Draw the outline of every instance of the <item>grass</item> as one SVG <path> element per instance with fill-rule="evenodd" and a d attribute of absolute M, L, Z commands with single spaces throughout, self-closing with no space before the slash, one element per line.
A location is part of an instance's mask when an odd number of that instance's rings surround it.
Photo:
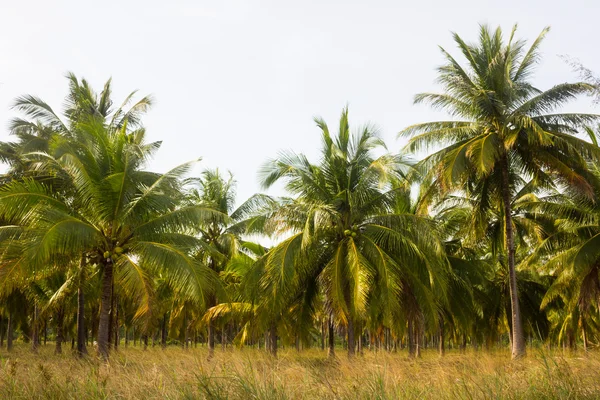
<path fill-rule="evenodd" d="M 341 350 L 337 360 L 330 362 L 320 350 L 307 350 L 299 353 L 292 349 L 280 350 L 278 359 L 272 359 L 262 351 L 251 349 L 216 351 L 212 361 L 206 361 L 207 352 L 205 348 L 185 350 L 174 346 L 162 351 L 158 346 L 144 351 L 139 348 L 120 349 L 106 365 L 93 358 L 80 360 L 69 354 L 53 355 L 53 345 L 42 346 L 38 355 L 32 354 L 27 346 L 21 344 L 9 354 L 4 350 L 0 351 L 0 398 L 43 399 L 194 399 L 198 398 L 221 399 L 399 399 L 595 399 L 600 398 L 600 353 L 555 353 L 532 350 L 525 359 L 511 363 L 508 352 L 487 353 L 474 351 L 466 354 L 451 352 L 441 359 L 434 351 L 424 351 L 422 359 L 408 360 L 406 353 L 366 352 L 364 356 L 349 360 Z"/>

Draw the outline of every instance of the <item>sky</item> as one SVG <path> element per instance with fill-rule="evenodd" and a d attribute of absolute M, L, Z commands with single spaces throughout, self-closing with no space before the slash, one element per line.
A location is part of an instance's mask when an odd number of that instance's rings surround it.
<path fill-rule="evenodd" d="M 42 0 L 16 1 L 0 0 L 0 141 L 9 140 L 8 121 L 19 114 L 9 108 L 16 97 L 25 94 L 38 95 L 60 112 L 67 89 L 66 71 L 87 79 L 98 90 L 112 76 L 115 104 L 136 88 L 140 95 L 153 94 L 156 104 L 144 119 L 150 140 L 163 140 L 163 145 L 148 169 L 164 172 L 190 159 L 203 158 L 196 170 L 215 168 L 233 173 L 238 183 L 238 202 L 261 190 L 256 173 L 260 166 L 286 148 L 303 153 L 318 162 L 320 137 L 312 117 L 321 115 L 334 129 L 343 106 L 349 105 L 351 125 L 358 127 L 369 122 L 377 126 L 391 151 L 398 151 L 404 143 L 396 138 L 398 132 L 410 124 L 448 118 L 443 113 L 412 103 L 415 94 L 435 90 L 435 70 L 443 61 L 438 45 L 457 55 L 450 32 L 456 32 L 469 42 L 477 39 L 479 24 L 500 25 L 508 35 L 513 25 L 518 22 L 517 37 L 532 41 L 546 25 L 552 29 L 541 47 L 544 57 L 533 80 L 541 90 L 578 77 L 560 56 L 569 55 L 600 74 L 597 25 L 600 13 L 600 2 L 592 0 L 414 1 L 281 1 L 234 1 Z M 580 101 L 570 107 L 581 112 L 600 112 L 588 101 Z M 269 193 L 282 194 L 282 187 L 275 187 Z"/>

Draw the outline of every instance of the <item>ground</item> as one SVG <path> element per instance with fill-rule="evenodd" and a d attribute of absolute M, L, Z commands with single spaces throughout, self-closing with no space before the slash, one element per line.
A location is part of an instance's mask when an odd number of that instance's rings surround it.
<path fill-rule="evenodd" d="M 421 359 L 409 360 L 405 352 L 367 352 L 350 360 L 341 348 L 335 361 L 328 360 L 324 352 L 317 349 L 304 350 L 282 349 L 275 360 L 259 349 L 217 349 L 213 360 L 207 361 L 207 350 L 203 346 L 186 350 L 173 346 L 164 350 L 154 346 L 145 351 L 138 347 L 121 348 L 113 353 L 108 365 L 92 357 L 80 360 L 67 351 L 62 355 L 53 355 L 53 345 L 41 346 L 38 355 L 32 354 L 28 346 L 21 344 L 10 353 L 0 349 L 0 398 L 51 399 L 193 399 L 197 398 L 224 399 L 422 399 L 477 399 L 482 398 L 507 399 L 600 398 L 600 352 L 570 352 L 530 349 L 527 358 L 514 362 L 510 361 L 508 350 L 490 353 L 472 351 L 464 354 L 450 350 L 443 358 L 433 351 L 424 351 Z"/>

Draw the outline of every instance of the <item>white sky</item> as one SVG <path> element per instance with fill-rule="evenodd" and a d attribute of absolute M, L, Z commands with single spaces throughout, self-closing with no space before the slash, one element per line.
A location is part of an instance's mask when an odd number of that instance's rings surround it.
<path fill-rule="evenodd" d="M 434 90 L 435 67 L 443 62 L 438 45 L 458 55 L 449 32 L 455 31 L 468 41 L 476 41 L 479 22 L 502 26 L 507 35 L 515 21 L 519 24 L 518 37 L 533 40 L 545 25 L 553 27 L 542 48 L 544 59 L 533 82 L 541 89 L 578 78 L 557 55 L 569 54 L 600 74 L 600 54 L 597 41 L 600 4 L 598 0 L 406 1 L 192 1 L 174 1 L 0 0 L 0 140 L 9 140 L 6 126 L 15 113 L 9 109 L 14 98 L 25 93 L 38 95 L 60 111 L 67 87 L 64 75 L 67 70 L 89 80 L 99 92 L 104 81 L 112 76 L 116 104 L 131 90 L 154 95 L 157 103 L 145 120 L 150 140 L 163 140 L 163 146 L 150 167 L 161 172 L 195 157 L 203 157 L 201 166 L 231 170 L 238 181 L 239 202 L 259 190 L 256 173 L 260 165 L 284 148 L 304 152 L 316 161 L 320 139 L 311 117 L 321 114 L 333 129 L 343 106 L 349 103 L 351 124 L 357 126 L 369 121 L 380 127 L 391 151 L 401 148 L 395 134 L 409 124 L 445 118 L 444 114 L 411 104 L 417 92 Z M 577 111 L 594 111 L 586 101 L 577 103 Z"/>

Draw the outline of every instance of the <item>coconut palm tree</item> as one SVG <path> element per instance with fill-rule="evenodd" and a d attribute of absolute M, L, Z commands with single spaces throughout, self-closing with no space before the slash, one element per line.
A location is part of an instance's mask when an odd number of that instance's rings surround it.
<path fill-rule="evenodd" d="M 261 171 L 261 179 L 264 189 L 279 181 L 284 181 L 287 190 L 296 197 L 280 206 L 267 220 L 267 232 L 285 234 L 287 238 L 271 249 L 262 262 L 258 286 L 262 295 L 259 305 L 270 310 L 274 328 L 278 319 L 297 298 L 304 298 L 303 302 L 308 305 L 316 303 L 320 291 L 324 294 L 325 307 L 346 327 L 349 355 L 355 354 L 355 334 L 372 307 L 383 307 L 386 320 L 391 322 L 392 315 L 405 315 L 402 305 L 406 296 L 417 302 L 432 323 L 435 319 L 435 302 L 432 290 L 444 291 L 446 265 L 443 258 L 443 249 L 437 238 L 431 221 L 407 212 L 392 212 L 397 199 L 406 194 L 406 188 L 393 183 L 402 181 L 410 165 L 401 156 L 386 154 L 376 158 L 373 151 L 386 148 L 373 127 L 367 126 L 352 134 L 350 130 L 347 108 L 341 114 L 338 135 L 332 135 L 323 119 L 315 120 L 322 133 L 322 151 L 320 163 L 312 164 L 305 155 L 286 152 L 265 164 Z"/>
<path fill-rule="evenodd" d="M 539 199 L 530 203 L 531 208 L 540 213 L 551 215 L 555 218 L 556 231 L 542 242 L 530 259 L 529 263 L 543 263 L 546 271 L 553 274 L 556 278 L 545 295 L 543 306 L 549 309 L 553 316 L 560 332 L 559 341 L 566 335 L 570 337 L 568 342 L 574 342 L 575 330 L 580 330 L 586 348 L 591 332 L 585 328 L 594 322 L 600 296 L 600 253 L 597 248 L 600 241 L 600 207 L 597 200 L 600 195 L 600 187 L 595 186 L 596 196 L 594 201 L 584 196 L 569 191 Z M 595 175 L 600 176 L 597 166 L 593 166 Z M 560 310 L 556 310 L 556 303 L 560 300 Z M 560 315 L 560 325 L 555 319 Z"/>
<path fill-rule="evenodd" d="M 595 87 L 586 83 L 563 83 L 545 91 L 539 90 L 530 83 L 531 74 L 539 59 L 539 47 L 548 29 L 544 30 L 527 50 L 524 41 L 514 39 L 516 25 L 505 42 L 500 27 L 494 31 L 482 25 L 478 43 L 468 44 L 455 33 L 454 39 L 466 61 L 465 67 L 442 48 L 447 63 L 438 68 L 438 81 L 443 87 L 443 93 L 421 93 L 414 98 L 416 103 L 428 103 L 451 114 L 456 120 L 422 123 L 408 127 L 399 134 L 404 137 L 411 137 L 406 149 L 414 152 L 436 148 L 435 152 L 425 158 L 419 165 L 429 174 L 442 191 L 448 192 L 453 190 L 478 191 L 482 200 L 481 207 L 485 210 L 496 199 L 501 200 L 504 223 L 504 246 L 510 278 L 512 334 L 512 356 L 516 358 L 525 354 L 525 344 L 517 291 L 513 214 L 511 204 L 523 175 L 541 188 L 568 185 L 591 197 L 590 175 L 587 169 L 587 160 L 600 161 L 600 149 L 574 136 L 580 126 L 599 120 L 597 115 L 573 113 L 556 113 L 557 109 L 580 94 L 590 94 Z"/>
<path fill-rule="evenodd" d="M 93 105 L 84 113 L 86 103 L 77 101 L 67 111 L 70 123 L 64 125 L 49 108 L 30 96 L 19 101 L 20 109 L 56 130 L 47 152 L 38 152 L 28 155 L 28 159 L 36 168 L 53 177 L 52 184 L 29 179 L 8 183 L 1 189 L 0 200 L 3 218 L 11 223 L 19 233 L 9 241 L 15 251 L 5 252 L 4 267 L 9 271 L 12 264 L 31 271 L 63 261 L 67 257 L 100 267 L 102 277 L 102 293 L 98 332 L 98 350 L 101 357 L 108 358 L 110 314 L 114 279 L 148 297 L 150 290 L 148 274 L 162 271 L 177 290 L 201 304 L 207 291 L 219 283 L 213 273 L 191 257 L 190 252 L 206 245 L 195 237 L 200 222 L 216 213 L 211 210 L 197 205 L 179 206 L 184 197 L 181 187 L 181 177 L 191 166 L 189 162 L 162 175 L 142 169 L 145 163 L 160 146 L 159 142 L 145 143 L 145 130 L 139 127 L 136 112 L 124 112 L 119 109 L 112 114 L 108 113 L 107 88 L 98 99 L 92 94 Z M 14 129 L 26 129 L 27 121 L 19 120 Z M 140 312 L 148 312 L 147 302 L 142 302 Z M 88 93 L 87 88 L 77 87 L 75 93 Z"/>
<path fill-rule="evenodd" d="M 242 203 L 239 207 L 235 208 L 236 194 L 236 183 L 231 174 L 227 177 L 223 176 L 218 170 L 204 170 L 200 177 L 186 180 L 187 188 L 186 203 L 214 210 L 213 214 L 199 225 L 200 238 L 206 245 L 196 254 L 196 258 L 209 267 L 223 279 L 235 272 L 227 268 L 235 257 L 246 255 L 252 255 L 254 250 L 261 247 L 254 243 L 243 241 L 241 235 L 248 230 L 248 225 L 253 223 L 254 210 L 272 200 L 262 195 L 256 195 Z M 211 319 L 207 319 L 209 357 L 211 357 L 215 346 L 215 335 L 214 326 Z M 207 308 L 213 307 L 222 301 L 229 301 L 233 298 L 227 295 L 219 300 L 213 293 L 204 301 Z"/>

